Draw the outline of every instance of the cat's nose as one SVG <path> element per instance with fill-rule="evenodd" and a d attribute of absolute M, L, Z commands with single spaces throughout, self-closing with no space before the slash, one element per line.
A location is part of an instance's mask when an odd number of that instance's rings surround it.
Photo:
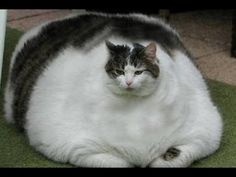
<path fill-rule="evenodd" d="M 127 83 L 126 84 L 129 86 L 134 82 L 130 80 L 129 80 L 125 82 Z"/>

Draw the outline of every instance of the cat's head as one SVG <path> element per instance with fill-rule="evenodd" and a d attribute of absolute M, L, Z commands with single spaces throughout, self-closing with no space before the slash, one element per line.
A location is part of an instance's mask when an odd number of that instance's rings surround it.
<path fill-rule="evenodd" d="M 107 40 L 106 43 L 107 49 L 109 52 L 109 58 L 106 64 L 105 69 L 110 79 L 108 86 L 114 93 L 119 94 L 127 94 L 139 96 L 146 96 L 152 94 L 155 90 L 157 86 L 157 82 L 159 75 L 159 69 L 158 60 L 156 56 L 156 44 L 153 42 L 146 46 L 137 43 L 133 44 L 132 51 L 131 48 L 125 45 L 115 45 Z"/>

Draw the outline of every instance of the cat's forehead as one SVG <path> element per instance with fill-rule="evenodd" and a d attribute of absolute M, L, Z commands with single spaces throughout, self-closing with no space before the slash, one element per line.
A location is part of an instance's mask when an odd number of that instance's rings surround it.
<path fill-rule="evenodd" d="M 137 70 L 137 67 L 136 67 L 129 62 L 128 63 L 124 68 L 125 71 L 136 71 Z M 140 67 L 138 69 L 146 69 L 144 67 Z"/>
<path fill-rule="evenodd" d="M 134 43 L 130 44 L 122 43 L 124 44 L 115 44 L 115 48 L 116 52 L 115 55 L 117 55 L 125 57 L 125 59 L 132 60 L 138 57 L 140 57 L 139 53 L 143 51 L 145 47 L 142 45 L 138 43 Z"/>
<path fill-rule="evenodd" d="M 129 54 L 133 54 L 133 55 L 137 53 L 139 51 L 145 48 L 142 44 L 138 43 L 131 43 L 133 44 L 127 43 L 124 43 L 120 44 L 115 44 L 120 50 L 122 53 L 122 50 L 127 51 L 129 51 Z"/>

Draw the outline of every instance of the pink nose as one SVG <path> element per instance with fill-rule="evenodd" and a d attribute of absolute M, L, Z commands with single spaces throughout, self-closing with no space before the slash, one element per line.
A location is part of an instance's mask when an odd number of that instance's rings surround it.
<path fill-rule="evenodd" d="M 132 81 L 126 81 L 126 83 L 129 87 L 132 83 Z"/>

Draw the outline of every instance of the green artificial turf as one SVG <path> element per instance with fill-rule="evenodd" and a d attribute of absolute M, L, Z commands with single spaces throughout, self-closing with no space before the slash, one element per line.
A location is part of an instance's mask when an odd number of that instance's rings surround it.
<path fill-rule="evenodd" d="M 10 57 L 15 46 L 19 38 L 22 34 L 22 32 L 13 29 L 7 28 L 6 39 L 3 68 L 3 75 L 2 79 L 3 83 L 1 88 L 0 125 L 0 167 L 73 167 L 68 164 L 63 164 L 54 162 L 48 159 L 42 155 L 36 152 L 28 143 L 27 138 L 23 134 L 18 132 L 13 126 L 6 123 L 3 117 L 3 87 L 5 83 L 7 75 Z M 191 167 L 236 167 L 236 100 L 236 87 L 219 82 L 211 80 L 207 80 L 213 101 L 215 102 L 219 109 L 222 115 L 224 124 L 224 131 L 221 145 L 218 151 L 212 155 L 194 163 Z"/>

